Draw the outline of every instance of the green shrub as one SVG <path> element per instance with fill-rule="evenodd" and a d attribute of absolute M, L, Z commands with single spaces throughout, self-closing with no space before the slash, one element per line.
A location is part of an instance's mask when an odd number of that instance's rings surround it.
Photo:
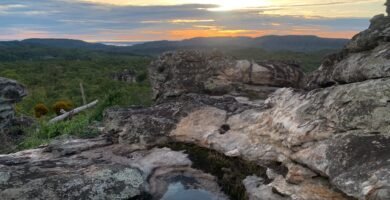
<path fill-rule="evenodd" d="M 144 82 L 147 78 L 147 72 L 141 72 L 141 73 L 137 75 L 136 80 L 138 83 Z"/>
<path fill-rule="evenodd" d="M 61 135 L 72 135 L 81 138 L 88 138 L 93 137 L 98 135 L 98 130 L 94 129 L 95 128 L 90 127 L 91 121 L 91 116 L 88 114 L 81 114 L 76 116 L 71 120 L 63 121 L 51 124 L 44 122 L 41 123 L 38 129 L 28 130 L 29 134 L 20 145 L 20 149 L 25 149 L 34 148 L 46 143 L 50 141 L 50 139 L 54 138 Z"/>
<path fill-rule="evenodd" d="M 49 111 L 49 110 L 44 104 L 40 103 L 38 104 L 34 107 L 34 113 L 36 118 L 39 118 L 46 115 Z"/>
<path fill-rule="evenodd" d="M 58 115 L 62 115 L 61 110 L 68 111 L 72 110 L 73 106 L 73 103 L 71 101 L 63 100 L 62 101 L 58 101 L 52 106 L 53 112 L 54 112 Z"/>

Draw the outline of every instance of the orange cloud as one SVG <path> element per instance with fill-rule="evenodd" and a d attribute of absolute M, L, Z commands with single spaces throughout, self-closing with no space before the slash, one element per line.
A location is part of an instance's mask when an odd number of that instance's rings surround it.
<path fill-rule="evenodd" d="M 236 37 L 240 36 L 253 37 L 258 37 L 268 35 L 315 35 L 320 37 L 335 38 L 350 38 L 358 32 L 352 31 L 330 31 L 313 28 L 300 28 L 288 30 L 273 30 L 269 29 L 265 30 L 243 30 L 237 29 L 239 30 L 222 29 L 218 27 L 214 27 L 209 29 L 184 29 L 174 30 L 168 31 L 168 36 L 170 40 L 178 40 L 197 37 Z"/>
<path fill-rule="evenodd" d="M 235 37 L 239 36 L 256 37 L 261 35 L 265 35 L 270 30 L 237 30 L 231 29 L 233 30 L 226 29 L 228 30 L 222 29 L 201 29 L 203 30 L 195 29 L 183 29 L 181 30 L 172 30 L 168 32 L 168 34 L 170 38 L 175 40 L 191 38 L 196 37 Z"/>

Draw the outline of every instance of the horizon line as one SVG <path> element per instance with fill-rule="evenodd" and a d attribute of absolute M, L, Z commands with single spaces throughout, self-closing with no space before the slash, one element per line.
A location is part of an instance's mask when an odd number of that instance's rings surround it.
<path fill-rule="evenodd" d="M 0 40 L 2 42 L 20 41 L 19 42 L 26 40 L 33 39 L 58 39 L 77 40 L 86 42 L 91 43 L 120 43 L 131 42 L 136 43 L 149 42 L 166 41 L 170 41 L 175 42 L 200 38 L 249 38 L 253 39 L 258 38 L 270 36 L 284 37 L 289 36 L 309 36 L 326 39 L 344 39 L 349 40 L 352 38 L 342 37 L 324 37 L 316 35 L 304 34 L 291 34 L 281 35 L 272 34 L 268 35 L 265 35 L 256 37 L 246 36 L 220 36 L 200 37 L 194 37 L 177 40 L 162 39 L 158 40 L 91 40 L 79 38 L 65 37 L 57 37 L 59 38 L 53 37 L 34 37 L 28 38 L 18 39 Z"/>

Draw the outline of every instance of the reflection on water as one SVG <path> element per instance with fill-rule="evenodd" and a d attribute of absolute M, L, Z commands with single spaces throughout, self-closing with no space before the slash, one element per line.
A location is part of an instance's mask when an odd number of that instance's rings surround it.
<path fill-rule="evenodd" d="M 181 182 L 177 182 L 175 183 L 171 183 L 168 188 L 167 192 L 165 194 L 162 198 L 162 200 L 217 200 L 218 198 L 213 194 L 205 190 L 199 189 L 186 189 Z"/>

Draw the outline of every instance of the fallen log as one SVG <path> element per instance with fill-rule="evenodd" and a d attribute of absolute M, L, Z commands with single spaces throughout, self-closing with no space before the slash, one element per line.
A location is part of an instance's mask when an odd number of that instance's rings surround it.
<path fill-rule="evenodd" d="M 49 123 L 50 124 L 65 120 L 66 119 L 71 117 L 85 110 L 94 106 L 98 103 L 98 100 L 96 100 L 90 103 L 74 109 L 68 112 L 65 112 L 65 113 L 50 120 Z"/>

